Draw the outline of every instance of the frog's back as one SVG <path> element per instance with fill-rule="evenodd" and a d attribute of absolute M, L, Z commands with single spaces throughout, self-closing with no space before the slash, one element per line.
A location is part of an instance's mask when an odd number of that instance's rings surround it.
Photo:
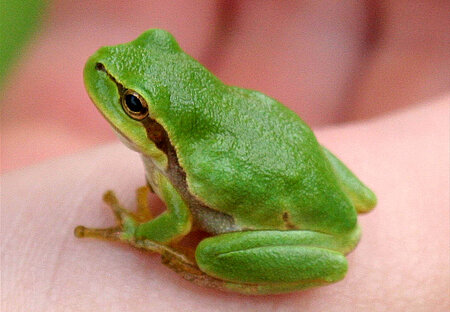
<path fill-rule="evenodd" d="M 244 228 L 296 228 L 316 230 L 329 229 L 338 232 L 346 231 L 354 227 L 357 218 L 351 202 L 339 187 L 336 178 L 313 133 L 296 114 L 275 100 L 259 92 L 224 85 L 200 64 L 184 52 L 156 56 L 151 68 L 147 69 L 146 78 L 164 84 L 145 92 L 153 93 L 153 100 L 158 103 L 152 107 L 155 118 L 165 127 L 176 150 L 180 165 L 185 169 L 189 191 L 210 207 L 232 215 L 238 225 Z"/>

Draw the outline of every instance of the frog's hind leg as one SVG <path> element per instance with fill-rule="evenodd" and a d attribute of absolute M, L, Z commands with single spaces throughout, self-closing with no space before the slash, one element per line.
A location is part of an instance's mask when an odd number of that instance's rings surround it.
<path fill-rule="evenodd" d="M 331 235 L 309 231 L 294 230 L 286 231 L 267 230 L 265 231 L 246 231 L 223 234 L 207 238 L 200 242 L 196 250 L 196 261 L 201 271 L 221 281 L 224 289 L 248 294 L 259 294 L 287 292 L 335 282 L 341 280 L 347 272 L 347 261 L 343 253 L 345 246 Z"/>
<path fill-rule="evenodd" d="M 134 245 L 136 247 L 161 254 L 163 264 L 164 264 L 187 280 L 199 286 L 216 289 L 224 291 L 230 291 L 250 295 L 257 295 L 281 293 L 318 286 L 331 283 L 340 279 L 344 276 L 347 268 L 346 260 L 342 255 L 336 252 L 330 252 L 339 259 L 334 259 L 334 267 L 332 261 L 326 261 L 322 265 L 329 266 L 333 266 L 330 270 L 335 269 L 339 271 L 333 276 L 330 275 L 324 278 L 315 278 L 303 279 L 296 281 L 261 282 L 253 283 L 234 281 L 218 278 L 210 275 L 212 271 L 207 269 L 205 273 L 198 265 L 191 252 L 186 253 L 186 250 L 179 250 L 176 245 L 172 246 L 167 246 L 159 244 L 149 240 L 138 240 Z M 239 271 L 245 279 L 246 271 L 245 266 L 239 267 L 235 264 L 231 263 L 231 269 L 228 265 L 228 269 Z M 248 266 L 255 260 L 249 259 Z M 201 249 L 197 254 L 202 253 Z M 295 264 L 291 269 L 295 269 Z M 267 270 L 271 269 L 268 266 Z"/>
<path fill-rule="evenodd" d="M 195 254 L 195 259 L 182 252 L 176 252 L 176 248 L 165 247 L 158 252 L 162 255 L 162 262 L 184 278 L 200 286 L 253 295 L 280 293 L 313 287 L 332 283 L 340 280 L 345 276 L 347 269 L 347 261 L 344 255 L 347 247 L 330 235 L 309 231 L 296 231 L 247 231 L 222 234 L 204 239 L 197 247 Z M 152 242 L 141 241 L 141 248 L 148 249 L 153 249 Z"/>

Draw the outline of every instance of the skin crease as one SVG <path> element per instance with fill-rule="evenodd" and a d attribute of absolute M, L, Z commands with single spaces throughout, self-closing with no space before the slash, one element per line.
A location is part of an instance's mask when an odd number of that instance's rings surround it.
<path fill-rule="evenodd" d="M 301 2 L 303 15 L 285 18 L 292 8 L 287 8 L 280 19 L 269 4 L 257 6 L 249 2 L 237 8 L 236 27 L 228 38 L 226 50 L 214 50 L 210 22 L 218 17 L 216 4 L 183 4 L 155 4 L 150 11 L 140 2 L 130 10 L 129 2 L 123 2 L 119 9 L 103 3 L 86 1 L 83 5 L 60 1 L 54 4 L 45 30 L 29 51 L 21 69 L 12 76 L 2 101 L 2 169 L 18 168 L 36 161 L 82 149 L 113 137 L 109 126 L 99 115 L 87 97 L 82 83 L 81 70 L 87 57 L 101 45 L 129 41 L 151 26 L 165 28 L 174 34 L 184 49 L 197 58 L 228 83 L 257 89 L 277 98 L 293 109 L 311 125 L 322 125 L 381 114 L 376 120 L 355 124 L 336 126 L 315 132 L 321 142 L 338 155 L 378 196 L 379 204 L 369 215 L 360 217 L 364 234 L 361 243 L 349 257 L 350 270 L 345 280 L 332 286 L 279 296 L 249 297 L 203 289 L 183 280 L 159 263 L 159 257 L 141 253 L 124 246 L 93 241 L 80 241 L 73 238 L 72 230 L 75 225 L 110 226 L 114 220 L 101 202 L 102 191 L 113 188 L 127 207 L 133 207 L 133 190 L 144 183 L 142 165 L 135 154 L 119 144 L 90 151 L 2 176 L 2 310 L 10 311 L 26 305 L 30 311 L 73 310 L 117 311 L 127 309 L 138 311 L 209 310 L 213 308 L 225 310 L 336 311 L 386 311 L 445 311 L 449 309 L 449 234 L 448 112 L 449 96 L 437 99 L 438 95 L 449 89 L 448 53 L 439 49 L 449 40 L 442 14 L 448 11 L 448 1 L 435 1 L 417 8 L 419 1 L 381 1 L 383 26 L 366 43 L 364 35 L 366 20 L 361 2 L 347 2 L 332 10 Z M 344 19 L 349 24 L 322 42 L 315 36 L 317 20 L 330 23 L 329 29 Z M 386 113 L 393 108 L 422 104 L 394 115 Z M 272 30 L 275 43 L 267 45 L 263 40 Z M 302 36 L 281 36 L 295 28 Z M 297 49 L 279 46 L 284 42 L 292 42 Z M 153 203 L 161 209 L 161 203 L 153 199 Z M 301 69 L 291 70 L 292 63 Z M 347 77 L 349 71 L 359 73 Z M 250 45 L 243 49 L 241 43 Z"/>

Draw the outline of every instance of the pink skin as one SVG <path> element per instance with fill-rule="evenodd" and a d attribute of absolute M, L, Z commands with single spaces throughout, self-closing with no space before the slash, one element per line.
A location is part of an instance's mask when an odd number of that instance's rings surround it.
<path fill-rule="evenodd" d="M 225 41 L 211 30 L 218 18 L 218 4 L 208 1 L 192 3 L 167 1 L 145 8 L 146 4 L 115 3 L 114 7 L 103 1 L 84 1 L 80 2 L 56 1 L 40 35 L 10 80 L 2 102 L 2 169 L 14 169 L 43 159 L 71 153 L 113 138 L 109 127 L 85 95 L 81 74 L 84 61 L 100 45 L 130 41 L 147 27 L 161 27 L 173 32 L 182 46 L 228 83 L 258 89 L 279 99 L 294 110 L 314 127 L 379 115 L 376 119 L 325 127 L 316 131 L 319 140 L 347 163 L 362 180 L 372 187 L 379 199 L 379 204 L 369 215 L 360 217 L 364 237 L 357 249 L 349 255 L 349 273 L 342 282 L 326 287 L 280 296 L 248 297 L 200 288 L 182 279 L 161 264 L 158 256 L 146 254 L 117 244 L 75 239 L 72 232 L 75 225 L 110 226 L 115 221 L 100 200 L 105 189 L 113 188 L 126 206 L 134 207 L 134 189 L 144 183 L 142 167 L 136 154 L 117 143 L 2 175 L 2 209 L 1 268 L 2 272 L 1 311 L 13 311 L 25 306 L 30 311 L 62 310 L 67 311 L 172 311 L 176 310 L 209 311 L 216 309 L 227 311 L 386 311 L 449 311 L 449 167 L 449 73 L 448 52 L 442 49 L 449 40 L 444 14 L 449 11 L 448 2 L 401 1 L 369 2 L 369 18 L 361 2 L 316 4 L 298 2 L 298 9 L 271 2 L 257 5 L 250 1 L 229 9 L 235 13 L 233 31 Z M 367 26 L 376 19 L 384 21 L 377 33 Z M 370 46 L 364 38 L 368 33 L 377 39 Z M 161 210 L 162 204 L 152 196 L 151 203 Z M 395 108 L 417 105 L 395 113 L 389 113 Z"/>

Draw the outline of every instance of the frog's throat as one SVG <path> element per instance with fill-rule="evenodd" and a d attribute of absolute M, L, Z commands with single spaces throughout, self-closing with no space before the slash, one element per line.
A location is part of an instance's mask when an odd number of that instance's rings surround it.
<path fill-rule="evenodd" d="M 170 181 L 178 191 L 182 197 L 187 203 L 194 218 L 194 226 L 207 232 L 213 234 L 218 234 L 233 231 L 241 230 L 236 224 L 234 218 L 229 215 L 211 208 L 196 197 L 190 192 L 187 183 L 185 171 L 179 163 L 176 150 L 172 144 L 165 129 L 155 120 L 149 117 L 147 117 L 141 122 L 146 130 L 147 136 L 166 156 L 168 160 L 168 164 L 164 174 Z M 148 156 L 143 155 L 145 163 L 151 161 Z"/>

